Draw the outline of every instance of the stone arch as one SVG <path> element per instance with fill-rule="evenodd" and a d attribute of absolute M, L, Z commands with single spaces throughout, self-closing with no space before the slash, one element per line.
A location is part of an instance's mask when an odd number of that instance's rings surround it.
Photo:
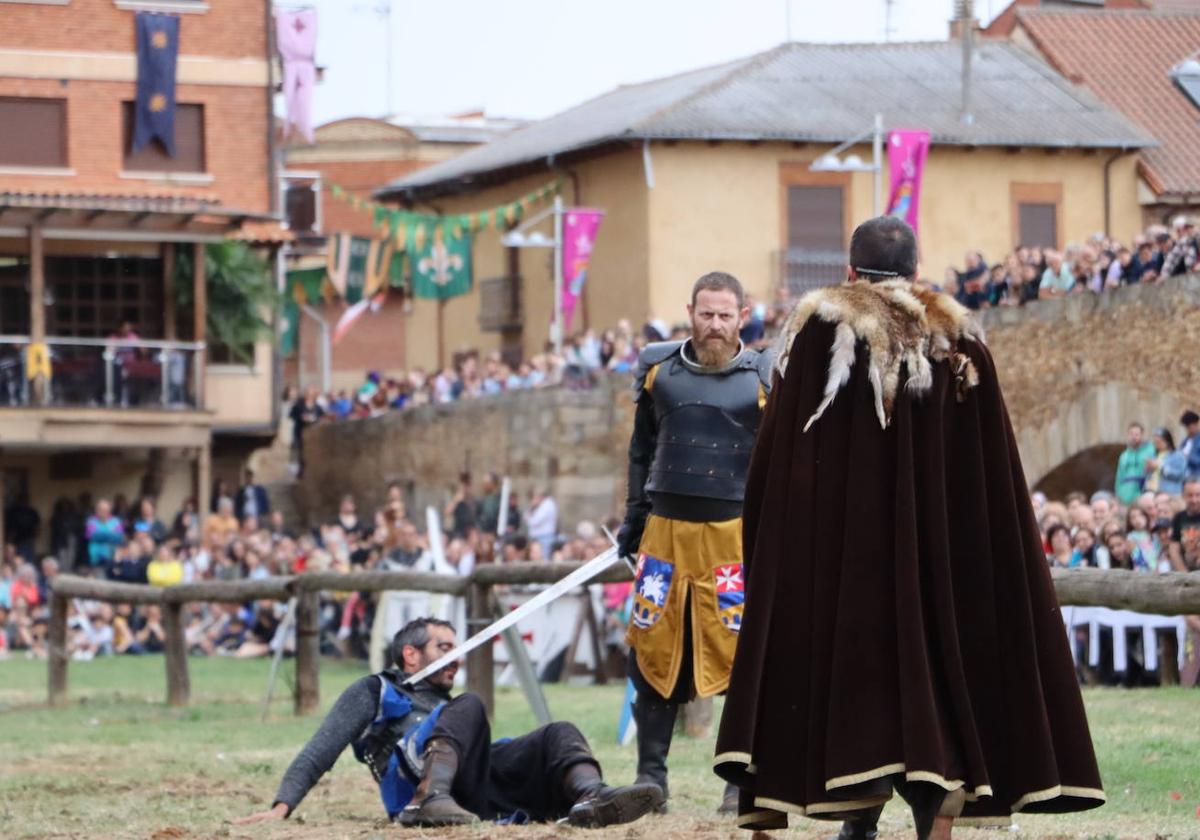
<path fill-rule="evenodd" d="M 1162 424 L 1175 432 L 1178 418 L 1185 409 L 1179 395 L 1118 382 L 1087 386 L 1078 396 L 1061 407 L 1050 421 L 1036 428 L 1015 428 L 1027 484 L 1035 488 L 1054 471 L 1073 462 L 1082 467 L 1085 474 L 1095 474 L 1096 470 L 1086 461 L 1109 454 L 1124 445 L 1128 424 L 1135 421 L 1145 424 L 1147 431 Z"/>

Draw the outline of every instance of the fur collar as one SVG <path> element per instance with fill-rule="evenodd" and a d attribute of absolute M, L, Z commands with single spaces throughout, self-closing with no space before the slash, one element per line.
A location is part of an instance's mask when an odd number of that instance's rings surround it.
<path fill-rule="evenodd" d="M 867 343 L 869 362 L 868 374 L 874 391 L 876 413 L 882 429 L 889 425 L 903 366 L 907 365 L 908 375 L 905 387 L 910 394 L 919 395 L 932 388 L 932 363 L 948 361 L 952 364 L 960 398 L 978 382 L 978 375 L 968 358 L 955 350 L 960 339 L 984 342 L 982 330 L 966 308 L 947 295 L 921 288 L 901 279 L 877 283 L 858 282 L 817 289 L 803 296 L 787 320 L 781 335 L 777 366 L 783 377 L 794 339 L 813 316 L 836 326 L 823 401 L 805 425 L 804 432 L 820 417 L 849 379 L 859 339 Z"/>

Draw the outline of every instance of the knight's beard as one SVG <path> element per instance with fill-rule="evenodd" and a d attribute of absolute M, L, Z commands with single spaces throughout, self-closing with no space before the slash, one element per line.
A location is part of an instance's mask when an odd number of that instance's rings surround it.
<path fill-rule="evenodd" d="M 697 361 L 701 366 L 715 368 L 723 365 L 729 362 L 737 351 L 738 345 L 738 339 L 734 337 L 718 341 L 712 340 L 710 336 L 705 339 L 693 339 L 692 345 Z"/>

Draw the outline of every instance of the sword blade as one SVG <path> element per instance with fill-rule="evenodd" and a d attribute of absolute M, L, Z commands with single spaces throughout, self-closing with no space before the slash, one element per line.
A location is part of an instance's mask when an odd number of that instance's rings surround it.
<path fill-rule="evenodd" d="M 415 684 L 442 669 L 539 609 L 571 590 L 586 583 L 609 568 L 620 560 L 616 547 L 612 547 L 538 594 L 527 602 L 469 638 L 455 649 L 445 654 L 415 674 L 406 678 L 403 684 Z"/>

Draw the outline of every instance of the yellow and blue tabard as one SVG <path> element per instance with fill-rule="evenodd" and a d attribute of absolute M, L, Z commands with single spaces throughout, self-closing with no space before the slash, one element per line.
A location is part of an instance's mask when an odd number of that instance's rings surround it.
<path fill-rule="evenodd" d="M 694 522 L 649 515 L 639 548 L 631 614 L 626 640 L 637 653 L 638 668 L 647 684 L 664 697 L 671 695 L 679 676 L 684 652 L 684 629 L 690 622 L 695 689 L 698 697 L 709 697 L 727 689 L 741 622 L 744 598 L 744 580 L 742 566 L 742 518 L 716 522 Z"/>

